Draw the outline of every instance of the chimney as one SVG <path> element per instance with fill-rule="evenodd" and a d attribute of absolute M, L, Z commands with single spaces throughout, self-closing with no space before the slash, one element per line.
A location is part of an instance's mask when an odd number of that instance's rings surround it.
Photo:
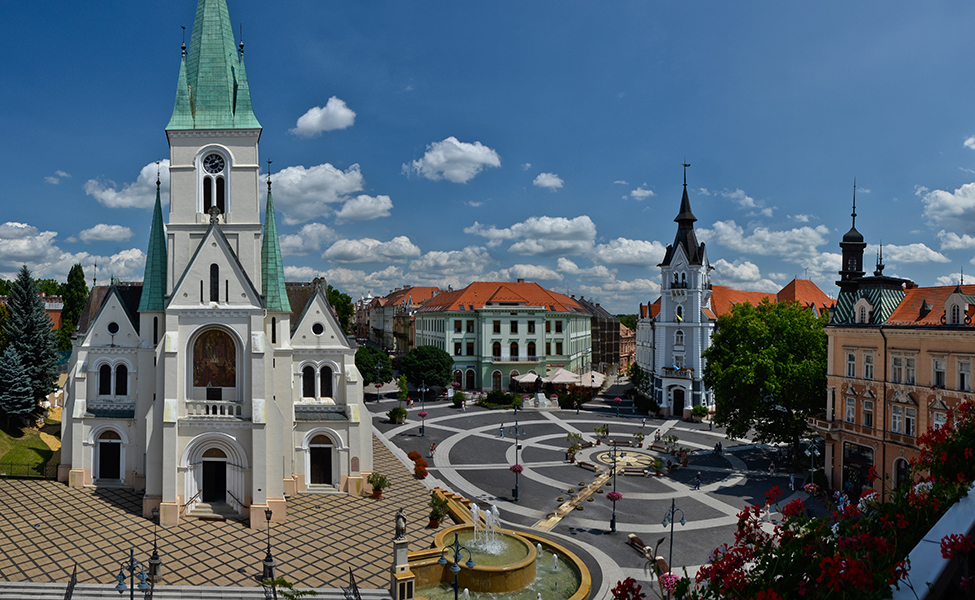
<path fill-rule="evenodd" d="M 525 283 L 525 280 L 522 278 L 518 278 L 517 281 L 517 283 Z"/>

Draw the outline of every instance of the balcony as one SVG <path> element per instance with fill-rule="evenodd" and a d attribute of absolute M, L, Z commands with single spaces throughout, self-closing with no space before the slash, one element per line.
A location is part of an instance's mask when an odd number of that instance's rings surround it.
<path fill-rule="evenodd" d="M 186 400 L 187 417 L 217 417 L 241 419 L 245 419 L 243 404 L 235 402 L 225 401 L 214 401 Z"/>
<path fill-rule="evenodd" d="M 666 378 L 693 379 L 694 370 L 690 368 L 680 368 L 676 369 L 672 368 L 662 368 L 662 376 Z"/>
<path fill-rule="evenodd" d="M 520 355 L 516 356 L 504 355 L 498 356 L 493 356 L 491 360 L 494 363 L 535 363 L 540 362 L 540 357 L 532 355 Z"/>

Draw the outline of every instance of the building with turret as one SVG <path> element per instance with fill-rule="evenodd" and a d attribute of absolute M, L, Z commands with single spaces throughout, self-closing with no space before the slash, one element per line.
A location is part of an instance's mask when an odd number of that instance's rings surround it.
<path fill-rule="evenodd" d="M 113 285 L 94 291 L 81 319 L 66 390 L 59 479 L 74 487 L 126 486 L 144 491 L 143 514 L 159 507 L 161 525 L 172 526 L 187 515 L 237 514 L 262 527 L 265 509 L 271 508 L 274 521 L 287 519 L 287 497 L 303 491 L 358 492 L 372 465 L 372 429 L 362 402 L 362 382 L 354 364 L 354 345 L 347 340 L 328 303 L 325 283 L 286 284 L 277 231 L 271 180 L 260 175 L 259 144 L 262 128 L 253 111 L 241 44 L 236 46 L 225 0 L 199 0 L 189 46 L 183 46 L 174 109 L 166 131 L 170 152 L 170 190 L 168 218 L 164 221 L 158 181 L 142 285 Z M 267 190 L 262 224 L 260 198 L 264 184 Z"/>

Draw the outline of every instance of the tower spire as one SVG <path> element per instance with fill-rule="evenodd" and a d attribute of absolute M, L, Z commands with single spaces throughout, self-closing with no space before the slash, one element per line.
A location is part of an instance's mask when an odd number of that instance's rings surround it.
<path fill-rule="evenodd" d="M 853 208 L 851 216 L 852 218 L 852 226 L 855 230 L 856 208 L 856 201 L 855 203 L 856 197 L 855 198 L 856 190 L 856 178 L 854 178 L 853 193 Z"/>
<path fill-rule="evenodd" d="M 265 309 L 270 312 L 290 312 L 291 310 L 286 290 L 282 256 L 276 226 L 271 189 L 271 160 L 268 160 L 267 189 L 267 202 L 261 252 L 262 282 L 262 289 L 265 299 Z"/>
<path fill-rule="evenodd" d="M 167 280 L 167 253 L 166 236 L 163 224 L 161 205 L 161 192 L 160 161 L 157 161 L 156 195 L 150 232 L 143 283 L 142 293 L 138 311 L 143 312 L 159 312 L 165 310 L 165 299 Z"/>

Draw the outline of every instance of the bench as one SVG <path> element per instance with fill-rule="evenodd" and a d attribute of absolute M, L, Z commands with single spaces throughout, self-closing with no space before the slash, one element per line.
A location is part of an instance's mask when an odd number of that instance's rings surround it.
<path fill-rule="evenodd" d="M 598 473 L 601 471 L 600 467 L 592 463 L 586 462 L 578 462 L 577 465 L 585 469 Z"/>
<path fill-rule="evenodd" d="M 581 448 L 588 448 L 594 446 L 594 442 L 590 441 L 585 441 L 587 442 L 582 442 L 580 445 Z"/>
<path fill-rule="evenodd" d="M 633 467 L 622 468 L 622 475 L 627 476 L 627 475 L 634 476 L 638 476 L 649 477 L 649 470 L 641 469 Z"/>
<path fill-rule="evenodd" d="M 606 440 L 606 445 L 621 445 L 632 446 L 633 444 L 632 440 Z"/>

